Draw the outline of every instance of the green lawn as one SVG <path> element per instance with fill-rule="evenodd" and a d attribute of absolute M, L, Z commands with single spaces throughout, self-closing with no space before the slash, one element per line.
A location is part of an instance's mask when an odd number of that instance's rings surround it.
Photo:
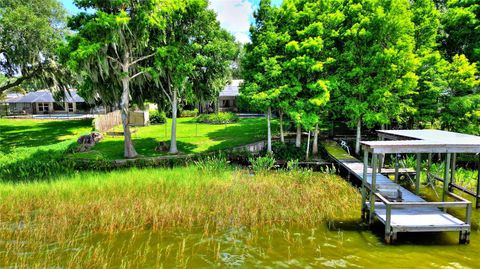
<path fill-rule="evenodd" d="M 66 121 L 62 120 L 42 120 L 20 119 L 0 119 L 0 152 L 6 153 L 10 153 L 16 148 L 24 147 L 25 148 L 35 148 L 41 146 L 50 146 L 66 140 L 75 140 L 81 135 L 88 133 L 92 128 L 91 120 L 70 120 Z"/>
<path fill-rule="evenodd" d="M 197 153 L 222 149 L 229 148 L 265 139 L 266 135 L 266 120 L 261 118 L 249 119 L 241 119 L 238 123 L 232 124 L 223 124 L 217 125 L 196 123 L 193 118 L 179 118 L 177 126 L 177 145 L 180 152 L 184 154 Z M 170 141 L 171 124 L 171 120 L 168 120 L 167 124 L 155 125 L 144 127 L 132 128 L 137 131 L 132 135 L 135 148 L 140 155 L 148 157 L 166 155 L 166 152 L 156 152 L 155 148 L 160 141 Z M 123 158 L 123 137 L 119 136 L 115 137 L 107 135 L 100 143 L 93 148 L 91 152 L 74 154 L 76 158 L 95 158 L 118 159 Z M 119 128 L 115 131 L 120 131 L 123 129 Z"/>
<path fill-rule="evenodd" d="M 70 120 L 66 121 L 52 120 L 4 119 L 0 119 L 0 151 L 5 154 L 12 153 L 15 149 L 22 148 L 23 155 L 34 154 L 41 145 L 43 150 L 50 148 L 57 148 L 60 142 L 69 140 L 74 142 L 79 136 L 91 132 L 91 120 Z M 177 129 L 177 140 L 179 151 L 184 154 L 205 152 L 233 147 L 257 141 L 266 138 L 266 120 L 261 118 L 249 119 L 241 119 L 238 123 L 217 125 L 195 123 L 194 118 L 179 118 Z M 136 131 L 133 135 L 134 144 L 138 153 L 146 157 L 166 155 L 166 152 L 156 152 L 155 148 L 159 141 L 170 141 L 171 120 L 166 124 L 132 128 Z M 93 148 L 91 152 L 74 154 L 74 158 L 94 158 L 119 159 L 123 158 L 123 137 L 106 135 L 103 141 Z M 116 131 L 122 131 L 119 127 Z M 61 148 L 65 148 L 63 144 Z"/>

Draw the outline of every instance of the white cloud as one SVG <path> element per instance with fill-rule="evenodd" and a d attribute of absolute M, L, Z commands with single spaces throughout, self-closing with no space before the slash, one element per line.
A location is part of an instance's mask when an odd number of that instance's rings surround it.
<path fill-rule="evenodd" d="M 241 43 L 244 44 L 250 42 L 250 37 L 248 33 L 240 32 L 238 32 L 234 34 L 236 40 Z"/>
<path fill-rule="evenodd" d="M 249 30 L 250 24 L 253 18 L 254 7 L 250 1 L 246 0 L 210 0 L 210 6 L 217 14 L 217 18 L 220 22 L 221 26 L 230 32 L 236 37 L 237 41 L 244 43 L 248 42 L 250 39 L 247 34 Z"/>

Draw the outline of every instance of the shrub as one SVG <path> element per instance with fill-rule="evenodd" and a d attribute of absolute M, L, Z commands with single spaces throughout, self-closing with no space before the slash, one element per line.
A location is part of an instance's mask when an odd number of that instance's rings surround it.
<path fill-rule="evenodd" d="M 221 172 L 228 171 L 230 168 L 229 162 L 225 156 L 226 155 L 220 154 L 217 156 L 210 156 L 200 157 L 197 161 L 193 161 L 197 169 L 204 173 Z"/>
<path fill-rule="evenodd" d="M 294 144 L 290 143 L 283 143 L 278 141 L 274 141 L 273 143 L 272 141 L 272 150 L 275 157 L 280 160 L 286 160 L 284 161 L 295 160 L 303 160 L 305 159 L 306 149 L 306 144 L 302 144 L 301 148 L 297 148 Z"/>
<path fill-rule="evenodd" d="M 237 122 L 239 119 L 238 115 L 228 112 L 218 112 L 220 113 L 207 114 L 203 114 L 199 116 L 196 118 L 197 122 L 203 123 L 216 124 L 224 124 Z"/>
<path fill-rule="evenodd" d="M 181 117 L 197 117 L 198 113 L 199 113 L 198 109 L 193 109 L 195 110 L 185 110 L 181 111 L 180 116 Z"/>
<path fill-rule="evenodd" d="M 166 123 L 166 119 L 167 120 L 165 112 L 161 112 L 154 110 L 156 111 L 150 111 L 150 123 L 153 124 L 162 124 Z"/>
<path fill-rule="evenodd" d="M 272 156 L 266 155 L 268 156 L 254 158 L 250 158 L 249 160 L 251 164 L 253 170 L 257 173 L 264 173 L 274 168 L 275 166 L 275 160 Z"/>

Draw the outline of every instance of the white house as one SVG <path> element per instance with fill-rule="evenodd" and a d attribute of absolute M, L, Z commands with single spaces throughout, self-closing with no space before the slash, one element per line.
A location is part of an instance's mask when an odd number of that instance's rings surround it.
<path fill-rule="evenodd" d="M 23 96 L 8 99 L 4 102 L 9 105 L 9 112 L 12 114 L 42 114 L 65 113 L 89 113 L 91 110 L 91 106 L 85 102 L 83 98 L 78 95 L 76 90 L 70 90 L 70 92 L 65 94 L 65 98 L 62 100 L 56 100 L 51 92 L 47 90 L 39 90 L 41 91 L 31 92 Z"/>

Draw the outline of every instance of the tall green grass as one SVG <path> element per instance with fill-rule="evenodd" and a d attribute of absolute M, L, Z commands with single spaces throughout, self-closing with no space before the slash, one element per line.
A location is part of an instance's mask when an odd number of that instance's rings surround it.
<path fill-rule="evenodd" d="M 62 265 L 66 267 L 96 268 L 111 265 L 115 246 L 101 245 L 77 249 L 73 254 L 67 251 L 76 245 L 76 241 L 101 235 L 120 236 L 123 232 L 136 233 L 147 231 L 164 234 L 173 229 L 181 229 L 187 231 L 199 231 L 206 236 L 226 229 L 246 227 L 252 229 L 269 227 L 290 226 L 311 228 L 331 220 L 357 220 L 360 202 L 358 192 L 341 178 L 331 174 L 311 173 L 309 181 L 299 181 L 295 172 L 271 172 L 252 176 L 248 172 L 231 168 L 207 169 L 189 166 L 184 168 L 119 171 L 108 173 L 81 173 L 49 182 L 11 183 L 0 183 L 0 235 L 3 240 L 0 244 L 0 266 L 6 266 L 15 263 L 21 267 L 40 267 Z M 141 264 L 141 258 L 145 253 L 129 250 L 129 260 Z M 57 256 L 58 251 L 48 252 L 48 246 L 52 245 L 65 251 L 61 257 Z M 18 253 L 31 253 L 20 257 Z M 215 167 L 210 163 L 203 167 Z"/>

